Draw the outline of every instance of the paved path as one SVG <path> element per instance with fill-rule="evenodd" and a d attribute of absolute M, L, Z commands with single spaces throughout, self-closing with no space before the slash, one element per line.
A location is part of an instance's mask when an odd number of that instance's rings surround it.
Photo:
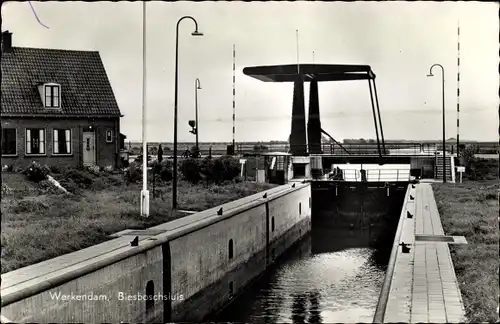
<path fill-rule="evenodd" d="M 416 199 L 412 200 L 407 196 L 406 210 L 412 214 L 414 218 L 407 218 L 404 210 L 403 223 L 400 242 L 410 243 L 410 253 L 403 253 L 399 247 L 394 269 L 389 296 L 383 322 L 388 323 L 400 322 L 407 323 L 459 323 L 465 321 L 463 304 L 447 242 L 415 242 L 415 235 L 444 235 L 444 234 L 431 185 L 426 183 L 416 185 L 409 193 Z"/>

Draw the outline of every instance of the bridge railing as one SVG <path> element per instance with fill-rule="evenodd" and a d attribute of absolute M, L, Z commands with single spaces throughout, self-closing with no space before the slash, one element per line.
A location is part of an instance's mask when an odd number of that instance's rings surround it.
<path fill-rule="evenodd" d="M 329 154 L 342 156 L 343 155 L 378 155 L 378 147 L 376 143 L 357 143 L 341 144 L 342 146 L 335 143 L 322 143 L 321 149 L 324 154 Z M 261 143 L 246 143 L 242 144 L 236 144 L 236 154 L 276 152 L 290 152 L 290 144 L 276 143 L 267 144 Z M 398 152 L 416 154 L 420 153 L 422 150 L 420 143 L 385 143 L 386 154 L 397 154 Z M 309 146 L 304 145 L 297 148 L 307 151 Z M 380 149 L 383 150 L 382 144 Z"/>
<path fill-rule="evenodd" d="M 410 180 L 410 169 L 379 169 L 377 170 L 367 170 L 367 181 L 372 182 L 374 181 L 379 182 L 405 182 Z"/>
<path fill-rule="evenodd" d="M 416 142 L 412 143 L 390 142 L 385 142 L 385 152 L 387 155 L 394 154 L 434 155 L 437 151 L 442 151 L 443 146 L 441 142 Z M 341 143 L 342 147 L 335 143 L 322 143 L 321 148 L 323 153 L 332 155 L 345 156 L 350 154 L 357 155 L 378 155 L 378 147 L 377 143 Z M 290 152 L 290 144 L 279 143 L 263 144 L 265 143 L 236 144 L 236 153 L 255 153 L 278 152 Z M 476 154 L 498 154 L 500 151 L 500 147 L 499 143 L 493 142 L 462 142 L 460 146 L 471 146 Z M 446 151 L 450 153 L 456 153 L 457 149 L 457 145 L 452 143 L 446 143 Z M 303 149 L 307 151 L 308 147 L 304 145 Z"/>
<path fill-rule="evenodd" d="M 366 182 L 405 182 L 410 181 L 410 169 L 367 169 L 366 172 Z M 343 180 L 351 182 L 362 182 L 362 175 L 360 170 L 352 169 L 342 169 Z"/>

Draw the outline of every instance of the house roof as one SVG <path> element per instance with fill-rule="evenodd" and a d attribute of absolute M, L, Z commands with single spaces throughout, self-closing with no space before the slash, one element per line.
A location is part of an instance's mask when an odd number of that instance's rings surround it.
<path fill-rule="evenodd" d="M 62 116 L 117 117 L 121 115 L 119 108 L 100 56 L 98 51 L 80 51 L 17 47 L 12 47 L 12 52 L 2 52 L 1 63 L 2 80 L 1 85 L 1 112 L 2 116 L 14 115 L 25 116 L 47 115 Z M 37 85 L 50 82 L 61 84 L 61 110 L 45 109 Z"/>

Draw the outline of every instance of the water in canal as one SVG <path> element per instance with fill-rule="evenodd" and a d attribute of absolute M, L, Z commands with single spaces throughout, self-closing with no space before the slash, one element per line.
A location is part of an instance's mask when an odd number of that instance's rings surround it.
<path fill-rule="evenodd" d="M 349 227 L 313 226 L 311 234 L 288 251 L 268 272 L 217 316 L 217 320 L 221 322 L 272 323 L 339 323 L 372 322 L 384 278 L 394 232 L 393 226 L 375 226 L 362 229 L 353 229 Z"/>

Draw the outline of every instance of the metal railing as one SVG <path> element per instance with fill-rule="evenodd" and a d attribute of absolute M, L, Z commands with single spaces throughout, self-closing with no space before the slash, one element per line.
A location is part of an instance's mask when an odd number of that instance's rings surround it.
<path fill-rule="evenodd" d="M 439 142 L 419 142 L 415 143 L 385 142 L 386 155 L 400 154 L 433 155 L 438 151 L 442 151 L 443 145 Z M 235 154 L 253 153 L 280 152 L 290 152 L 290 145 L 282 143 L 241 143 L 236 145 Z M 378 147 L 376 143 L 342 143 L 342 146 L 352 155 L 378 155 Z M 465 142 L 460 145 L 473 147 L 474 153 L 479 154 L 498 154 L 500 151 L 500 147 L 499 143 L 493 142 L 483 142 L 479 143 L 469 142 Z M 334 143 L 322 143 L 321 148 L 323 153 L 341 156 L 349 155 L 338 145 Z M 458 145 L 450 143 L 446 143 L 446 151 L 452 153 L 456 153 Z M 307 152 L 307 145 L 298 147 Z"/>
<path fill-rule="evenodd" d="M 442 142 L 416 142 L 412 143 L 390 142 L 385 142 L 386 155 L 400 154 L 429 155 L 433 155 L 438 151 L 442 151 Z M 252 143 L 236 143 L 235 151 L 234 153 L 239 155 L 246 154 L 259 154 L 271 152 L 278 152 L 287 153 L 291 150 L 289 143 L 262 143 L 254 142 Z M 342 143 L 342 146 L 352 155 L 378 155 L 378 148 L 377 143 Z M 500 145 L 496 142 L 462 142 L 460 145 L 472 147 L 475 154 L 499 154 L 500 150 Z M 201 155 L 205 156 L 210 154 L 215 155 L 227 155 L 227 143 L 200 143 L 200 151 Z M 338 156 L 345 156 L 350 155 L 338 145 L 334 143 L 322 143 L 321 148 L 323 153 Z M 163 143 L 163 155 L 168 156 L 172 154 L 171 147 L 172 143 Z M 178 149 L 179 155 L 187 149 L 192 147 L 192 143 L 179 143 Z M 456 143 L 446 143 L 446 151 L 452 153 L 456 153 Z M 139 155 L 138 149 L 137 152 L 132 152 L 131 155 Z M 307 151 L 307 146 L 303 146 L 304 151 Z M 155 155 L 153 151 L 150 155 Z"/>
<path fill-rule="evenodd" d="M 409 169 L 367 169 L 366 172 L 366 182 L 406 182 L 411 180 L 410 171 Z M 356 169 L 341 169 L 342 175 L 342 180 L 350 182 L 363 182 L 361 171 Z"/>

